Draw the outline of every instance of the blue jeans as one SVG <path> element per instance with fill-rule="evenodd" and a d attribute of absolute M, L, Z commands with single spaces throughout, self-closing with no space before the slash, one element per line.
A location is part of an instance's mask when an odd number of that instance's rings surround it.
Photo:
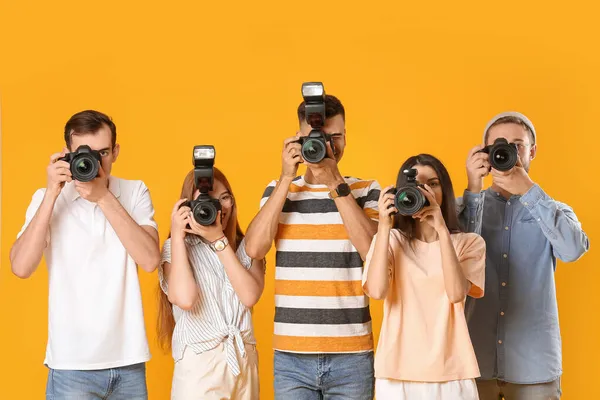
<path fill-rule="evenodd" d="M 145 363 L 140 363 L 135 365 L 101 370 L 60 370 L 50 369 L 46 389 L 46 400 L 148 400 L 146 381 L 146 370 Z"/>
<path fill-rule="evenodd" d="M 372 400 L 374 396 L 374 357 L 373 352 L 346 354 L 300 354 L 275 351 L 274 358 L 274 378 L 275 400 L 316 400 L 320 399 L 335 400 Z"/>

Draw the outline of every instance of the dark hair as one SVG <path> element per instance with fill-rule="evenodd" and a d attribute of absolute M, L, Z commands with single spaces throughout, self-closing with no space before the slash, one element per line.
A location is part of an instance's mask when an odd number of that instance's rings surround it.
<path fill-rule="evenodd" d="M 93 110 L 86 110 L 81 112 L 74 114 L 65 125 L 64 136 L 65 142 L 68 149 L 71 149 L 71 137 L 72 135 L 96 133 L 104 125 L 108 126 L 111 131 L 111 137 L 112 147 L 114 148 L 116 141 L 116 127 L 111 118 L 103 113 Z"/>
<path fill-rule="evenodd" d="M 399 188 L 407 184 L 407 180 L 402 171 L 412 168 L 417 165 L 433 167 L 439 179 L 442 190 L 442 204 L 440 205 L 443 217 L 450 233 L 454 233 L 461 232 L 461 230 L 456 209 L 456 202 L 452 182 L 447 170 L 440 160 L 429 154 L 421 154 L 409 158 L 402 164 L 397 177 L 396 187 Z M 404 216 L 397 214 L 394 218 L 394 227 L 410 240 L 415 237 L 416 220 L 409 216 Z"/>
<path fill-rule="evenodd" d="M 345 121 L 345 111 L 344 107 L 339 99 L 335 96 L 326 94 L 325 97 L 325 118 L 327 119 L 333 117 L 340 114 Z M 304 100 L 299 106 L 297 111 L 299 122 L 301 123 L 306 120 L 305 104 Z"/>
<path fill-rule="evenodd" d="M 530 137 L 532 146 L 535 142 L 535 136 L 532 131 L 530 127 L 524 121 L 519 118 L 515 116 L 506 116 L 501 118 L 500 118 L 491 125 L 490 126 L 485 133 L 484 144 L 486 144 L 489 136 L 489 132 L 492 127 L 502 124 L 506 124 L 511 123 L 516 124 L 522 126 L 526 130 Z"/>

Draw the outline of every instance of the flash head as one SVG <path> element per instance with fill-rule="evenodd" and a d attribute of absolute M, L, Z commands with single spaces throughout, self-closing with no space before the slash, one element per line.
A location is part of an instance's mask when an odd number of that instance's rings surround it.
<path fill-rule="evenodd" d="M 302 95 L 305 99 L 305 100 L 309 101 L 313 99 L 318 100 L 323 98 L 325 94 L 324 87 L 322 82 L 306 82 L 302 84 Z"/>
<path fill-rule="evenodd" d="M 214 172 L 213 168 L 216 154 L 215 149 L 213 145 L 196 145 L 193 149 L 193 158 L 194 172 L 195 186 L 199 189 L 201 193 L 207 193 L 212 190 L 214 177 Z"/>

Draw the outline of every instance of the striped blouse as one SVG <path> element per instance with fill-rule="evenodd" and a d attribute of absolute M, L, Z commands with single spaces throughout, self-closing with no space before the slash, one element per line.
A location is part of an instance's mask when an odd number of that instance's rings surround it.
<path fill-rule="evenodd" d="M 274 348 L 280 351 L 303 353 L 351 353 L 374 350 L 368 297 L 363 293 L 361 281 L 363 270 L 363 262 L 358 252 L 351 242 L 334 201 L 328 197 L 329 191 L 325 185 L 308 184 L 302 177 L 297 177 L 290 186 L 284 206 L 279 218 L 279 225 L 275 240 L 276 250 Z M 377 181 L 366 181 L 350 177 L 345 177 L 354 197 L 367 216 L 374 220 L 378 220 L 378 199 L 381 188 Z M 265 190 L 260 205 L 264 206 L 278 182 L 272 181 Z"/>
<path fill-rule="evenodd" d="M 187 346 L 191 348 L 197 354 L 214 349 L 225 340 L 228 365 L 235 376 L 239 375 L 240 371 L 236 355 L 236 348 L 243 358 L 246 354 L 244 344 L 256 344 L 253 332 L 251 310 L 242 304 L 230 283 L 223 265 L 215 252 L 197 236 L 188 235 L 185 240 L 188 256 L 199 291 L 199 298 L 192 310 L 183 310 L 173 304 L 173 311 L 176 324 L 173 332 L 172 349 L 172 356 L 176 362 L 181 359 Z M 171 240 L 169 237 L 164 244 L 161 262 L 159 268 L 159 279 L 162 290 L 167 293 L 168 287 L 163 268 L 163 263 L 167 262 L 171 263 Z M 252 261 L 245 252 L 245 240 L 243 240 L 235 253 L 243 266 L 248 269 L 251 267 Z"/>

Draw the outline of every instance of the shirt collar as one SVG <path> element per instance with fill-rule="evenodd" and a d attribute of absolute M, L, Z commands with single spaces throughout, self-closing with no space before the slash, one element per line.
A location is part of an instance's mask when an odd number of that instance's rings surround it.
<path fill-rule="evenodd" d="M 78 192 L 75 187 L 75 181 L 70 182 L 65 184 L 63 191 L 69 200 L 73 201 L 77 200 L 80 196 Z M 108 188 L 111 193 L 117 198 L 119 198 L 121 193 L 120 186 L 118 179 L 112 176 L 109 176 L 108 179 L 109 184 Z"/>

